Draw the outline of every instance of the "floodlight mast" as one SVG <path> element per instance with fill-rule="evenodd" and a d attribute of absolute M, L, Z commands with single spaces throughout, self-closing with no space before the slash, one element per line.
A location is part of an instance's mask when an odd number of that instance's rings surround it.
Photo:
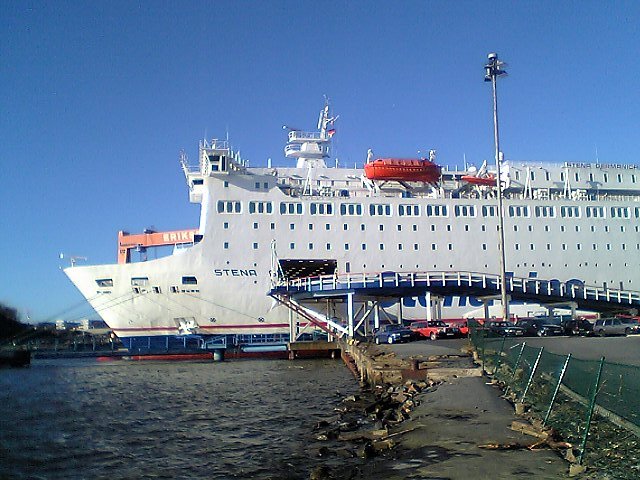
<path fill-rule="evenodd" d="M 495 150 L 496 172 L 496 182 L 498 201 L 499 239 L 500 281 L 500 285 L 502 316 L 502 320 L 509 320 L 509 308 L 506 287 L 506 273 L 505 250 L 504 227 L 503 196 L 501 180 L 501 163 L 499 141 L 498 112 L 496 83 L 499 76 L 506 75 L 506 71 L 503 70 L 504 63 L 498 60 L 498 53 L 488 53 L 488 62 L 485 66 L 485 82 L 492 82 L 493 104 L 494 138 Z"/>

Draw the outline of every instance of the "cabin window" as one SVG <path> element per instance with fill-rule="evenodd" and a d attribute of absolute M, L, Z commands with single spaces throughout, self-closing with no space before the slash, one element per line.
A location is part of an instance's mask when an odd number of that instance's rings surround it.
<path fill-rule="evenodd" d="M 224 242 L 223 244 L 223 248 L 225 249 L 229 249 L 229 242 Z"/>
<path fill-rule="evenodd" d="M 253 224 L 253 229 L 258 229 L 258 224 L 259 223 L 255 222 Z"/>
<path fill-rule="evenodd" d="M 398 206 L 398 215 L 401 216 L 419 216 L 420 214 L 420 209 L 419 205 L 406 205 L 402 204 Z"/>
<path fill-rule="evenodd" d="M 385 204 L 371 204 L 369 207 L 369 212 L 371 216 L 391 216 L 392 212 L 391 211 L 391 205 Z"/>
<path fill-rule="evenodd" d="M 555 207 L 551 206 L 536 206 L 534 210 L 535 212 L 535 216 L 539 218 L 555 218 L 556 216 L 556 212 Z"/>
<path fill-rule="evenodd" d="M 427 205 L 426 208 L 426 215 L 430 217 L 444 217 L 448 216 L 448 209 L 446 205 Z"/>
<path fill-rule="evenodd" d="M 611 207 L 611 218 L 630 218 L 630 213 L 628 208 L 626 207 Z"/>
<path fill-rule="evenodd" d="M 483 217 L 493 217 L 497 216 L 497 206 L 495 205 L 483 205 L 482 208 L 482 213 Z"/>
<path fill-rule="evenodd" d="M 303 204 L 300 202 L 280 202 L 280 214 L 285 215 L 302 215 L 303 211 Z"/>
<path fill-rule="evenodd" d="M 587 218 L 604 218 L 605 216 L 605 211 L 604 207 L 596 206 L 587 206 L 586 209 L 586 214 Z"/>
<path fill-rule="evenodd" d="M 340 204 L 340 211 L 341 215 L 346 216 L 362 216 L 363 211 L 362 204 Z"/>
<path fill-rule="evenodd" d="M 349 250 L 349 245 L 350 244 L 346 243 L 344 245 L 344 250 Z"/>
<path fill-rule="evenodd" d="M 580 207 L 576 206 L 561 206 L 561 217 L 564 218 L 579 218 L 580 216 Z"/>
<path fill-rule="evenodd" d="M 310 205 L 310 215 L 333 215 L 333 203 L 317 202 L 312 202 Z"/>
<path fill-rule="evenodd" d="M 524 205 L 510 205 L 508 209 L 509 215 L 511 217 L 528 217 L 530 216 L 529 211 L 529 207 Z"/>
<path fill-rule="evenodd" d="M 241 213 L 241 201 L 223 201 L 221 200 L 217 202 L 217 212 L 221 214 L 237 214 Z"/>
<path fill-rule="evenodd" d="M 249 214 L 273 214 L 273 206 L 272 202 L 264 201 L 249 201 Z"/>
<path fill-rule="evenodd" d="M 476 207 L 472 205 L 455 205 L 454 209 L 454 213 L 456 217 L 475 217 L 476 215 Z"/>
<path fill-rule="evenodd" d="M 98 287 L 113 287 L 113 280 L 109 278 L 110 279 L 96 279 L 95 281 Z"/>
<path fill-rule="evenodd" d="M 291 242 L 289 246 L 291 250 L 295 249 L 295 243 Z"/>
<path fill-rule="evenodd" d="M 197 278 L 194 276 L 182 276 L 182 284 L 185 285 L 197 285 Z"/>
<path fill-rule="evenodd" d="M 132 277 L 131 280 L 131 285 L 135 287 L 139 287 L 146 286 L 150 283 L 148 277 Z"/>

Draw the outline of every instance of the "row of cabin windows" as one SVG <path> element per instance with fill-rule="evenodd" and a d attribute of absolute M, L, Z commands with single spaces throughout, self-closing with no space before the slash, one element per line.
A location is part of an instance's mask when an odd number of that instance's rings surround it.
<path fill-rule="evenodd" d="M 581 218 L 583 210 L 587 218 L 606 218 L 608 213 L 611 218 L 628 219 L 632 217 L 640 218 L 640 207 L 600 206 L 559 206 L 559 214 L 560 218 Z M 514 218 L 531 218 L 532 209 L 535 217 L 540 218 L 556 218 L 558 214 L 558 207 L 552 206 L 536 206 L 532 208 L 527 205 L 509 205 L 507 209 L 508 216 Z M 217 212 L 221 214 L 242 214 L 242 201 L 220 200 L 217 204 Z M 309 214 L 319 216 L 330 216 L 334 214 L 334 204 L 329 202 L 311 202 L 309 206 Z M 272 201 L 249 201 L 248 206 L 249 214 L 270 214 L 274 213 Z M 280 215 L 302 215 L 305 209 L 302 202 L 280 202 Z M 454 205 L 453 212 L 455 217 L 463 218 L 467 217 L 476 218 L 478 209 L 476 205 Z M 397 209 L 399 217 L 416 217 L 421 216 L 421 207 L 417 204 L 400 204 Z M 363 205 L 358 203 L 340 204 L 340 216 L 363 216 Z M 426 205 L 424 210 L 427 217 L 449 217 L 449 209 L 447 205 Z M 369 216 L 392 216 L 392 205 L 386 204 L 369 204 Z M 497 205 L 483 205 L 480 210 L 483 217 L 494 217 L 498 215 Z"/>
<path fill-rule="evenodd" d="M 596 181 L 596 175 L 592 172 L 590 172 L 587 177 L 589 182 L 593 182 Z M 574 172 L 573 178 L 577 183 L 584 177 L 581 177 L 580 172 Z M 602 181 L 606 184 L 609 180 L 609 173 L 602 172 Z M 615 177 L 618 183 L 622 183 L 624 178 L 624 174 L 618 173 Z M 536 179 L 535 171 L 531 170 L 529 172 L 529 177 L 532 182 Z M 638 178 L 636 174 L 631 174 L 630 177 L 631 183 L 635 184 Z M 516 170 L 514 176 L 516 181 L 522 180 L 521 179 L 520 171 Z M 566 179 L 566 172 L 562 171 L 560 174 L 560 181 L 564 182 Z M 550 172 L 545 171 L 545 180 L 550 182 Z"/>
<path fill-rule="evenodd" d="M 148 277 L 131 277 L 131 287 L 148 287 L 150 283 Z M 96 279 L 95 281 L 98 287 L 113 287 L 113 279 L 109 278 L 104 278 L 102 279 Z M 197 285 L 198 283 L 196 276 L 182 276 L 182 285 Z"/>
<path fill-rule="evenodd" d="M 394 248 L 383 243 L 378 243 L 378 250 L 383 251 L 388 248 Z M 412 249 L 416 251 L 420 249 L 420 244 L 415 243 L 411 245 L 407 245 L 407 249 Z M 437 251 L 439 247 L 437 243 L 432 243 L 426 246 L 433 251 Z M 314 250 L 317 245 L 312 242 L 308 242 L 306 246 L 308 250 Z M 448 242 L 445 248 L 449 251 L 454 251 L 454 244 Z M 532 251 L 536 251 L 536 243 L 529 243 L 527 248 Z M 520 243 L 515 243 L 513 247 L 515 251 L 519 251 L 523 249 Z M 404 244 L 398 242 L 397 247 L 398 251 L 406 250 Z M 611 251 L 613 247 L 611 243 L 607 243 L 603 245 L 607 251 Z M 351 243 L 344 243 L 343 247 L 345 251 L 351 250 Z M 324 248 L 328 251 L 332 250 L 332 243 L 325 243 Z M 368 244 L 362 243 L 358 246 L 363 251 L 368 249 Z M 576 243 L 575 247 L 578 251 L 583 250 L 583 243 Z M 597 251 L 599 248 L 597 242 L 590 245 L 592 250 Z M 560 248 L 565 252 L 569 247 L 566 243 L 562 243 Z M 290 250 L 296 249 L 296 243 L 292 241 L 289 245 Z M 552 250 L 552 243 L 546 243 L 545 247 L 547 251 Z M 259 242 L 253 242 L 252 247 L 255 250 L 259 249 Z M 621 251 L 627 251 L 627 246 L 623 242 L 620 246 Z M 223 242 L 224 249 L 230 249 L 230 242 Z M 490 248 L 484 242 L 481 249 L 485 251 Z M 636 243 L 635 248 L 640 251 L 640 243 Z M 184 280 L 183 276 L 183 284 L 185 284 Z M 196 282 L 191 284 L 197 284 L 197 280 Z"/>
<path fill-rule="evenodd" d="M 397 231 L 409 231 L 418 232 L 418 225 L 414 224 L 404 230 L 404 225 L 396 224 Z M 312 231 L 319 226 L 309 222 L 307 230 Z M 324 230 L 331 232 L 332 228 L 330 223 L 324 223 Z M 293 231 L 296 230 L 296 223 L 289 223 L 289 230 Z M 437 225 L 431 223 L 430 232 L 437 232 Z M 543 225 L 544 232 L 551 232 L 550 225 Z M 625 225 L 620 225 L 620 232 L 624 233 L 628 230 Z M 253 229 L 258 230 L 260 226 L 259 222 L 253 222 Z M 594 225 L 590 225 L 590 232 L 595 232 L 599 229 Z M 276 224 L 272 221 L 269 227 L 271 231 L 276 229 Z M 560 225 L 560 232 L 566 232 L 568 228 L 564 225 Z M 603 228 L 603 232 L 610 232 L 610 226 L 606 224 Z M 527 231 L 534 232 L 534 225 L 527 225 Z M 574 225 L 575 232 L 581 232 L 581 225 Z M 345 223 L 341 228 L 345 231 L 349 231 L 349 225 Z M 463 228 L 467 232 L 471 231 L 470 225 L 465 224 Z M 385 225 L 379 223 L 378 230 L 385 231 Z M 513 225 L 513 231 L 518 232 L 521 226 L 517 225 Z M 229 229 L 229 222 L 223 222 L 223 229 Z M 359 229 L 366 232 L 366 225 L 361 223 Z M 480 228 L 483 233 L 487 231 L 486 225 L 481 225 Z M 445 225 L 446 231 L 452 231 L 452 225 Z M 640 233 L 640 226 L 636 225 L 634 228 L 636 232 Z"/>

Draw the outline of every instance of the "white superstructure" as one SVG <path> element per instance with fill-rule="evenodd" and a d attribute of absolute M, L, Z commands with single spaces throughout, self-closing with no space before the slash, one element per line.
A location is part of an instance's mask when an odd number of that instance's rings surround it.
<path fill-rule="evenodd" d="M 317 132 L 290 131 L 284 153 L 297 161 L 296 167 L 251 168 L 224 142 L 215 140 L 199 144 L 199 165 L 192 167 L 182 158 L 191 202 L 202 205 L 198 233 L 167 257 L 135 263 L 70 267 L 64 271 L 114 332 L 123 339 L 160 337 L 187 334 L 226 334 L 287 336 L 289 311 L 268 298 L 275 251 L 279 260 L 326 260 L 341 273 L 352 272 L 453 270 L 498 273 L 498 209 L 494 186 L 479 179 L 492 177 L 492 167 L 461 171 L 442 168 L 440 182 L 430 183 L 368 179 L 362 169 L 327 167 L 334 120 L 327 105 L 321 113 Z M 553 164 L 505 160 L 501 169 L 504 198 L 506 270 L 517 276 L 580 281 L 585 284 L 640 291 L 640 168 L 634 165 L 582 163 Z M 443 316 L 460 318 L 465 311 L 480 305 L 476 300 L 445 299 Z M 405 306 L 416 307 L 406 314 L 425 318 L 424 299 L 405 299 Z"/>

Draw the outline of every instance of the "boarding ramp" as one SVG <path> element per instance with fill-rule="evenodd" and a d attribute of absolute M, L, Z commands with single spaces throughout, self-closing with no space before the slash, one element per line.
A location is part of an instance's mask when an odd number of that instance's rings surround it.
<path fill-rule="evenodd" d="M 357 326 L 373 311 L 372 307 L 363 307 L 364 317 L 359 321 L 354 317 L 355 311 L 354 303 L 373 304 L 385 299 L 433 295 L 440 298 L 448 295 L 461 296 L 473 296 L 481 298 L 493 298 L 500 293 L 501 283 L 499 274 L 494 274 L 460 271 L 398 272 L 387 271 L 374 273 L 352 273 L 314 276 L 288 279 L 273 287 L 269 295 L 286 305 L 294 300 L 297 304 L 317 302 L 321 300 L 345 301 L 348 306 L 348 318 L 345 326 L 349 336 L 353 336 Z M 507 276 L 506 281 L 506 290 L 510 300 L 523 301 L 541 304 L 573 304 L 579 309 L 609 314 L 640 309 L 640 292 L 584 285 L 582 281 L 576 279 L 565 281 Z M 379 321 L 376 316 L 376 328 Z"/>

